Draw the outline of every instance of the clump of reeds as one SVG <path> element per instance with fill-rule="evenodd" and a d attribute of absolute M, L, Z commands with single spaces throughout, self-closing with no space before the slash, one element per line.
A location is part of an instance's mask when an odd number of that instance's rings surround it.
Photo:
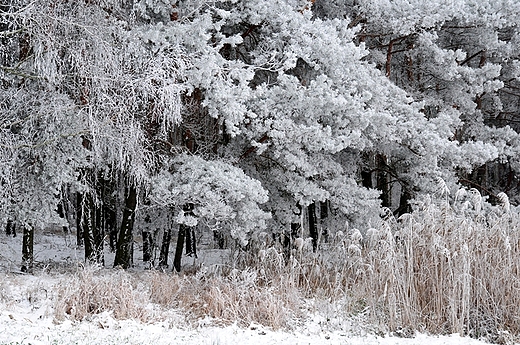
<path fill-rule="evenodd" d="M 289 259 L 279 247 L 253 247 L 250 251 L 234 257 L 228 268 L 214 271 L 201 267 L 195 273 L 182 275 L 150 271 L 137 276 L 121 271 L 101 274 L 91 269 L 80 271 L 68 281 L 60 285 L 56 311 L 59 316 L 81 319 L 91 314 L 111 310 L 116 318 L 148 319 L 145 305 L 151 303 L 168 308 L 179 308 L 192 320 L 210 317 L 223 323 L 237 322 L 242 325 L 256 323 L 276 329 L 288 326 L 296 318 L 301 317 L 306 298 L 320 299 L 343 307 L 333 309 L 347 317 L 362 313 L 369 316 L 371 321 L 391 332 L 410 335 L 417 331 L 436 333 L 458 333 L 505 343 L 520 334 L 520 319 L 517 314 L 520 300 L 520 216 L 513 211 L 505 194 L 497 195 L 498 205 L 492 207 L 484 202 L 476 190 L 460 191 L 452 202 L 447 198 L 425 202 L 413 212 L 396 219 L 390 216 L 366 230 L 350 229 L 338 232 L 314 254 L 301 238 L 302 245 L 294 248 Z"/>
<path fill-rule="evenodd" d="M 141 286 L 137 286 L 138 281 L 128 273 L 121 270 L 113 271 L 104 271 L 94 268 L 82 268 L 76 273 L 62 281 L 57 285 L 56 290 L 57 295 L 55 303 L 55 317 L 59 320 L 66 318 L 77 320 L 82 320 L 90 316 L 104 312 L 112 312 L 115 319 L 135 319 L 146 322 L 150 316 L 146 308 L 148 302 L 145 294 L 146 288 Z"/>
<path fill-rule="evenodd" d="M 318 285 L 331 296 L 347 296 L 351 299 L 363 301 L 369 308 L 373 321 L 388 326 L 389 331 L 408 329 L 438 333 L 459 333 L 499 342 L 504 340 L 504 335 L 520 334 L 520 320 L 517 315 L 520 297 L 520 219 L 516 213 L 511 212 L 506 194 L 498 196 L 499 204 L 494 207 L 483 205 L 482 200 L 474 191 L 470 189 L 468 205 L 461 212 L 445 201 L 426 203 L 412 214 L 407 214 L 399 219 L 390 218 L 365 233 L 361 241 L 356 229 L 336 239 L 335 248 L 315 262 L 315 267 L 319 267 L 320 276 L 313 276 L 312 270 L 307 273 L 305 283 L 299 287 L 315 290 Z"/>
<path fill-rule="evenodd" d="M 276 329 L 286 327 L 298 312 L 300 304 L 298 291 L 293 290 L 282 281 L 265 284 L 261 283 L 261 278 L 257 269 L 245 269 L 243 270 L 232 270 L 226 275 L 216 275 L 201 271 L 194 275 L 183 277 L 158 273 L 153 273 L 151 277 L 150 294 L 151 302 L 168 307 L 175 307 L 184 310 L 190 318 L 195 319 L 210 317 L 216 322 L 225 324 L 236 323 L 245 327 L 252 323 L 261 324 Z"/>

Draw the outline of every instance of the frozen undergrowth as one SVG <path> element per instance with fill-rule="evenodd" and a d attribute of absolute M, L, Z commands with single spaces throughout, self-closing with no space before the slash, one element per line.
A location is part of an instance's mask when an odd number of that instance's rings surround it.
<path fill-rule="evenodd" d="M 334 311 L 322 303 L 308 303 L 309 312 L 306 318 L 294 323 L 291 330 L 275 331 L 268 327 L 252 323 L 245 327 L 234 323 L 227 325 L 219 325 L 219 321 L 208 317 L 193 322 L 186 318 L 186 312 L 178 309 L 162 309 L 152 305 L 145 306 L 150 318 L 146 321 L 135 318 L 123 320 L 116 319 L 112 311 L 105 311 L 84 317 L 80 322 L 69 317 L 60 320 L 56 318 L 56 287 L 66 283 L 71 276 L 66 274 L 52 275 L 41 273 L 34 276 L 28 275 L 16 275 L 3 273 L 1 283 L 0 344 L 87 344 L 91 345 L 134 344 L 181 344 L 185 345 L 206 344 L 210 345 L 253 344 L 371 344 L 375 345 L 390 344 L 400 345 L 425 343 L 439 345 L 463 344 L 476 345 L 484 343 L 468 338 L 462 338 L 457 335 L 435 337 L 419 334 L 413 339 L 390 337 L 377 334 L 359 318 L 349 318 L 333 317 Z"/>
<path fill-rule="evenodd" d="M 515 344 L 518 326 L 516 285 L 519 279 L 517 272 L 520 241 L 517 217 L 511 214 L 497 215 L 485 219 L 479 216 L 474 219 L 460 216 L 447 207 L 426 204 L 424 209 L 399 220 L 388 220 L 380 227 L 370 229 L 363 235 L 356 229 L 339 232 L 316 255 L 304 248 L 297 249 L 287 265 L 277 248 L 254 247 L 238 256 L 216 255 L 215 251 L 201 252 L 201 259 L 191 268 L 191 260 L 183 274 L 143 270 L 142 263 L 137 262 L 137 268 L 127 271 L 90 267 L 83 269 L 77 250 L 66 237 L 41 235 L 36 242 L 37 272 L 34 276 L 20 274 L 15 265 L 21 261 L 15 252 L 21 241 L 0 235 L 0 253 L 5 256 L 0 298 L 4 312 L 2 323 L 10 330 L 37 314 L 35 321 L 25 322 L 25 327 L 51 321 L 50 334 L 81 325 L 106 329 L 100 317 L 107 318 L 109 324 L 136 322 L 136 329 L 145 325 L 168 325 L 167 329 L 181 329 L 187 333 L 219 327 L 247 330 L 253 325 L 257 329 L 290 332 L 285 334 L 312 337 L 346 338 L 373 339 L 385 334 L 401 337 L 413 337 L 423 333 L 447 335 L 457 333 L 502 344 Z"/>

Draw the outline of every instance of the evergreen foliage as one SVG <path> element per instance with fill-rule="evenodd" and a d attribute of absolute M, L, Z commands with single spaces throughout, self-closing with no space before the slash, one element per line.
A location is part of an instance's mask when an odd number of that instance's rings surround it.
<path fill-rule="evenodd" d="M 38 231 L 52 225 L 69 226 L 76 217 L 78 235 L 87 223 L 92 229 L 83 236 L 86 248 L 100 248 L 104 232 L 109 233 L 118 266 L 131 267 L 134 227 L 150 227 L 152 223 L 142 224 L 140 212 L 163 214 L 164 222 L 153 221 L 158 230 L 145 233 L 165 234 L 162 257 L 166 257 L 173 225 L 193 228 L 234 239 L 243 247 L 266 231 L 281 239 L 280 234 L 294 237 L 297 222 L 303 235 L 311 229 L 315 242 L 322 238 L 304 222 L 318 223 L 328 236 L 345 228 L 360 228 L 363 233 L 380 219 L 383 205 L 389 213 L 402 214 L 441 189 L 444 198 L 464 186 L 484 195 L 483 202 L 502 203 L 508 195 L 508 210 L 516 212 L 520 144 L 517 121 L 519 109 L 520 42 L 517 30 L 520 8 L 516 1 L 378 1 L 297 0 L 187 1 L 163 0 L 119 1 L 36 1 L 10 0 L 0 5 L 0 216 L 10 229 L 14 221 Z M 315 205 L 327 204 L 327 212 L 316 219 Z M 155 235 L 146 240 L 154 247 Z"/>

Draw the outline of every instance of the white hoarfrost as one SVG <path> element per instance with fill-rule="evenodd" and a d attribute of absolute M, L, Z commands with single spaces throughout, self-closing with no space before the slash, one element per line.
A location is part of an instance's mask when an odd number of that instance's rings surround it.
<path fill-rule="evenodd" d="M 70 267 L 68 273 L 56 273 L 56 267 L 81 265 L 82 256 L 71 242 L 70 235 L 39 235 L 35 250 L 38 256 L 37 262 L 45 268 L 36 275 L 27 275 L 17 272 L 17 266 L 21 259 L 19 251 L 21 237 L 11 238 L 0 233 L 0 340 L 0 344 L 21 344 L 44 345 L 52 344 L 103 345 L 164 345 L 220 345 L 287 344 L 302 345 L 307 344 L 326 345 L 409 345 L 426 343 L 432 345 L 483 345 L 483 342 L 458 335 L 432 336 L 417 334 L 412 338 L 402 338 L 381 333 L 367 322 L 363 313 L 349 318 L 340 313 L 342 306 L 310 300 L 306 303 L 305 317 L 292 322 L 291 329 L 275 331 L 259 324 L 251 324 L 247 327 L 240 327 L 236 324 L 228 326 L 219 326 L 219 321 L 208 317 L 195 321 L 186 319 L 184 311 L 176 308 L 167 309 L 151 304 L 144 307 L 151 316 L 147 323 L 133 319 L 117 320 L 111 312 L 105 311 L 85 318 L 81 322 L 67 318 L 57 318 L 55 313 L 58 290 L 71 284 L 74 274 Z M 202 264 L 208 267 L 216 263 L 215 257 L 201 253 Z M 110 275 L 111 270 L 97 271 L 94 267 L 93 272 Z M 357 240 L 359 236 L 357 230 L 353 230 L 351 236 Z M 301 239 L 303 247 L 305 241 Z"/>

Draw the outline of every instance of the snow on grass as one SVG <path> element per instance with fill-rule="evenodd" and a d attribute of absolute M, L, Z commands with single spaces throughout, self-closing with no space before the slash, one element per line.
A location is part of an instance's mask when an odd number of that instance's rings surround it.
<path fill-rule="evenodd" d="M 290 284 L 276 284 L 276 271 L 280 265 L 276 251 L 263 257 L 262 271 L 232 270 L 226 278 L 200 270 L 194 275 L 181 275 L 143 270 L 136 253 L 138 269 L 128 271 L 83 267 L 83 251 L 75 247 L 73 236 L 60 234 L 46 235 L 40 233 L 35 241 L 36 268 L 34 276 L 19 272 L 20 261 L 21 236 L 10 238 L 1 233 L 0 238 L 0 345 L 9 344 L 206 344 L 214 345 L 257 344 L 342 344 L 404 345 L 411 344 L 454 345 L 481 345 L 485 342 L 457 335 L 445 336 L 430 336 L 405 330 L 388 335 L 384 325 L 373 325 L 368 315 L 369 304 L 354 305 L 359 299 L 332 299 L 326 296 L 311 298 L 298 294 L 298 289 Z M 223 251 L 208 250 L 200 254 L 208 265 L 213 261 L 222 261 Z M 307 284 L 324 282 L 323 271 Z M 502 334 L 507 344 L 513 344 L 514 337 Z M 110 266 L 112 254 L 106 253 L 106 263 Z M 122 308 L 112 306 L 118 301 L 124 301 Z M 301 272 L 308 267 L 301 264 Z M 411 336 L 402 339 L 396 335 Z M 316 285 L 315 291 L 320 291 L 320 286 Z"/>
<path fill-rule="evenodd" d="M 469 338 L 462 338 L 457 335 L 434 337 L 421 334 L 412 339 L 385 337 L 368 334 L 364 336 L 355 336 L 348 332 L 340 331 L 322 332 L 319 325 L 310 320 L 300 328 L 290 332 L 285 331 L 272 331 L 256 324 L 243 329 L 235 324 L 225 327 L 206 326 L 203 321 L 197 326 L 189 326 L 179 320 L 171 319 L 153 323 L 143 323 L 133 320 L 115 320 L 109 312 L 103 312 L 81 322 L 67 321 L 57 323 L 50 313 L 52 302 L 45 300 L 39 304 L 39 308 L 23 302 L 16 303 L 7 310 L 3 310 L 0 315 L 0 344 L 81 344 L 98 345 L 119 344 L 152 344 L 156 345 L 167 344 L 197 345 L 202 344 L 214 345 L 255 344 L 317 344 L 342 344 L 399 345 L 416 344 L 445 345 L 477 345 L 485 343 Z"/>
<path fill-rule="evenodd" d="M 116 320 L 112 311 L 103 311 L 97 314 L 86 316 L 80 321 L 68 319 L 60 320 L 56 316 L 56 290 L 74 278 L 75 274 L 48 274 L 40 272 L 34 275 L 9 274 L 3 273 L 0 277 L 0 344 L 87 344 L 91 345 L 136 344 L 228 345 L 243 344 L 302 344 L 340 344 L 401 345 L 426 343 L 433 345 L 477 345 L 485 343 L 469 338 L 462 338 L 457 335 L 436 337 L 419 334 L 414 339 L 408 339 L 378 335 L 367 325 L 362 325 L 363 319 L 335 317 L 335 311 L 331 309 L 325 310 L 321 304 L 308 303 L 312 312 L 309 317 L 294 324 L 290 331 L 275 331 L 260 325 L 252 324 L 247 327 L 239 327 L 236 323 L 226 326 L 215 326 L 219 321 L 208 317 L 192 322 L 186 319 L 183 311 L 173 309 L 165 310 L 152 305 L 147 306 L 151 313 L 148 323 L 133 319 L 125 320 Z"/>

